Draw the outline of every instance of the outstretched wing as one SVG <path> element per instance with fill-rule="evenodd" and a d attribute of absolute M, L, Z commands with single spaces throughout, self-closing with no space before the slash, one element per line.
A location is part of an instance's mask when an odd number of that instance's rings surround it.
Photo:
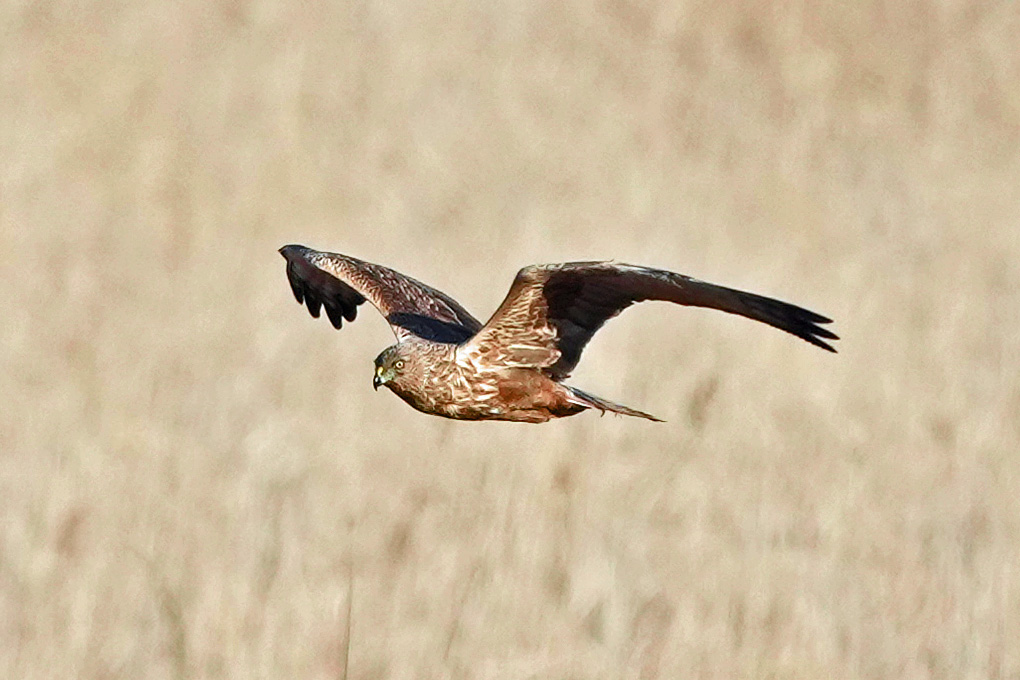
<path fill-rule="evenodd" d="M 830 319 L 800 307 L 777 300 L 708 283 L 669 271 L 609 262 L 580 262 L 526 267 L 518 273 L 505 300 L 481 330 L 458 351 L 479 365 L 540 367 L 556 379 L 566 378 L 575 367 L 585 346 L 604 323 L 635 302 L 647 300 L 662 300 L 684 305 L 712 308 L 744 316 L 774 326 L 829 351 L 836 352 L 823 338 L 834 340 L 839 337 L 817 324 L 831 323 Z"/>
<path fill-rule="evenodd" d="M 297 301 L 306 304 L 312 316 L 318 318 L 323 306 L 334 328 L 341 329 L 344 318 L 350 322 L 356 318 L 357 307 L 367 300 L 386 318 L 398 339 L 402 341 L 414 336 L 442 343 L 461 343 L 476 333 L 483 325 L 452 298 L 414 279 L 388 268 L 336 253 L 321 252 L 299 245 L 288 245 L 278 251 L 287 261 L 287 277 Z"/>

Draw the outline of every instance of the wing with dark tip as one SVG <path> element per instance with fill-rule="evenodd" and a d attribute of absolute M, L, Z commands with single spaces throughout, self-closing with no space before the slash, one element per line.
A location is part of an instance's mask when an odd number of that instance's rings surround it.
<path fill-rule="evenodd" d="M 334 328 L 341 329 L 344 320 L 353 321 L 357 314 L 357 307 L 367 300 L 386 318 L 398 339 L 402 341 L 413 336 L 444 343 L 461 343 L 481 328 L 481 323 L 450 297 L 412 278 L 385 267 L 340 254 L 317 251 L 300 245 L 287 245 L 279 251 L 287 262 L 287 276 L 297 302 L 306 304 L 312 316 L 318 318 L 323 307 Z"/>
<path fill-rule="evenodd" d="M 712 308 L 747 317 L 776 327 L 831 352 L 836 350 L 823 339 L 834 340 L 839 337 L 819 324 L 831 323 L 830 319 L 800 307 L 774 299 L 712 284 L 668 271 L 611 262 L 581 262 L 526 267 L 518 273 L 505 300 L 481 330 L 458 351 L 480 365 L 541 367 L 555 379 L 565 378 L 576 367 L 585 346 L 604 323 L 634 303 L 647 300 L 661 300 L 683 305 Z"/>

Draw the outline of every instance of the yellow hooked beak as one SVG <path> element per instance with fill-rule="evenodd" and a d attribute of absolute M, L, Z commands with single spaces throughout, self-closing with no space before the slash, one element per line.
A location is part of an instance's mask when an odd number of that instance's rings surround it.
<path fill-rule="evenodd" d="M 376 367 L 375 374 L 373 380 L 373 387 L 376 391 L 382 385 L 386 383 L 389 378 L 385 369 L 382 365 Z"/>

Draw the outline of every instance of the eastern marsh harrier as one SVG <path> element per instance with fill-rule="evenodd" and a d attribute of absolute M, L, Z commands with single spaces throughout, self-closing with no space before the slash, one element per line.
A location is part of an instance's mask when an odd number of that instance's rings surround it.
<path fill-rule="evenodd" d="M 563 383 L 579 361 L 583 348 L 604 323 L 637 301 L 661 300 L 683 305 L 713 308 L 764 322 L 834 353 L 835 349 L 822 339 L 837 340 L 837 335 L 819 325 L 832 320 L 800 307 L 762 296 L 719 286 L 668 271 L 611 262 L 583 262 L 528 266 L 519 271 L 504 301 L 484 326 L 451 297 L 395 270 L 339 254 L 316 251 L 300 245 L 288 245 L 279 250 L 287 262 L 287 277 L 297 301 L 306 304 L 313 318 L 324 308 L 335 329 L 356 318 L 357 307 L 367 300 L 386 318 L 399 341 L 375 358 L 374 388 L 384 385 L 413 407 L 424 413 L 465 420 L 503 420 L 538 423 L 592 409 L 658 420 L 650 415 L 594 396 Z"/>

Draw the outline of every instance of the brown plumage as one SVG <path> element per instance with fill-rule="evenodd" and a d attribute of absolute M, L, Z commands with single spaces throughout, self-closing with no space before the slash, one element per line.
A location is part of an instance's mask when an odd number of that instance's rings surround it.
<path fill-rule="evenodd" d="M 839 338 L 821 325 L 832 321 L 809 310 L 770 298 L 711 284 L 672 272 L 611 262 L 581 262 L 524 267 L 517 275 L 506 298 L 484 326 L 453 299 L 439 291 L 391 269 L 343 255 L 317 251 L 298 245 L 287 245 L 279 250 L 287 262 L 287 277 L 298 303 L 304 302 L 314 318 L 324 306 L 331 323 L 339 330 L 344 320 L 354 321 L 358 306 L 369 300 L 387 320 L 399 341 L 376 357 L 375 388 L 384 385 L 421 412 L 457 419 L 541 422 L 593 409 L 658 420 L 650 415 L 594 396 L 562 383 L 576 366 L 586 344 L 603 324 L 637 301 L 658 300 L 725 311 L 766 323 L 832 352 L 836 351 L 825 341 Z"/>

